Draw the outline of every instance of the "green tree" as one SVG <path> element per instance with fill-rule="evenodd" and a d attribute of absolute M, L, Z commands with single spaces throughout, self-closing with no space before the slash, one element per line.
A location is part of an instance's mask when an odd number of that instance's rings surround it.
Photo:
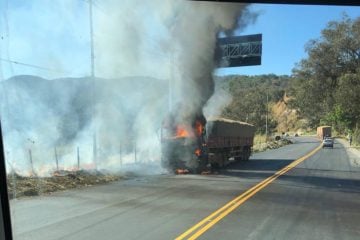
<path fill-rule="evenodd" d="M 339 80 L 339 87 L 336 92 L 336 101 L 338 105 L 343 111 L 346 116 L 347 120 L 347 128 L 351 128 L 351 129 L 355 128 L 357 123 L 360 123 L 360 72 L 353 74 L 346 74 L 342 76 Z"/>
<path fill-rule="evenodd" d="M 295 80 L 291 87 L 291 92 L 294 98 L 290 104 L 297 109 L 301 115 L 309 120 L 310 124 L 314 127 L 320 123 L 320 121 L 330 123 L 341 130 L 354 126 L 359 120 L 359 99 L 355 91 L 358 92 L 360 63 L 360 18 L 354 19 L 350 19 L 345 13 L 341 21 L 333 21 L 329 22 L 326 28 L 322 31 L 319 39 L 309 41 L 305 48 L 309 56 L 300 62 L 293 71 L 293 76 Z"/>
<path fill-rule="evenodd" d="M 321 120 L 321 125 L 330 125 L 334 126 L 336 130 L 343 133 L 347 132 L 349 130 L 351 123 L 351 118 L 344 110 L 340 105 L 335 105 L 335 106 L 332 111 L 326 114 Z"/>
<path fill-rule="evenodd" d="M 245 76 L 241 75 L 237 76 L 230 76 L 222 77 L 221 81 L 224 83 L 224 88 L 232 95 L 233 99 L 230 105 L 225 108 L 222 114 L 224 117 L 242 121 L 245 121 L 255 125 L 258 131 L 264 133 L 265 131 L 266 119 L 266 115 L 268 111 L 268 126 L 270 131 L 276 127 L 276 122 L 271 117 L 269 105 L 282 99 L 291 79 L 289 76 L 279 76 L 272 74 L 268 75 L 250 76 Z"/>

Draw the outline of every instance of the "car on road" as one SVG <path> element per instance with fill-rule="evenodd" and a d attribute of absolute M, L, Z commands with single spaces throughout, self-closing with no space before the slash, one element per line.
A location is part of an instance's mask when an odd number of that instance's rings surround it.
<path fill-rule="evenodd" d="M 332 138 L 324 138 L 322 145 L 323 144 L 322 146 L 323 148 L 328 147 L 333 148 L 333 146 L 334 142 Z"/>

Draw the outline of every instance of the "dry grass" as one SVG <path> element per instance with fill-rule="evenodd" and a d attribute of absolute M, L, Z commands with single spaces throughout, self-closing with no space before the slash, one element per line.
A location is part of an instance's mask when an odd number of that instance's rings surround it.
<path fill-rule="evenodd" d="M 254 138 L 254 142 L 253 149 L 254 152 L 257 152 L 266 150 L 267 146 L 266 135 L 262 134 L 256 134 Z"/>
<path fill-rule="evenodd" d="M 90 186 L 102 184 L 119 180 L 123 177 L 117 175 L 103 174 L 99 172 L 90 173 L 85 171 L 62 171 L 60 175 L 55 173 L 53 177 L 26 177 L 15 174 L 9 174 L 7 179 L 8 187 L 9 198 L 19 198 L 29 196 L 37 196 L 47 194 L 54 192 L 59 191 L 76 188 L 88 187 Z"/>
<path fill-rule="evenodd" d="M 254 145 L 264 143 L 266 142 L 266 135 L 260 134 L 256 134 L 254 138 Z"/>
<path fill-rule="evenodd" d="M 266 140 L 266 136 L 264 135 L 255 135 L 254 139 L 253 152 L 260 152 L 264 151 L 268 149 L 275 149 L 292 143 L 291 141 L 285 138 L 283 138 L 280 140 L 276 141 L 268 136 L 267 141 Z"/>

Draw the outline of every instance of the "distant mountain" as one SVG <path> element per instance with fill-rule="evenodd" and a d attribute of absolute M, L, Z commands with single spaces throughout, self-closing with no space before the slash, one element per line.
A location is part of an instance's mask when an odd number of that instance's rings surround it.
<path fill-rule="evenodd" d="M 129 77 L 117 79 L 111 79 L 95 78 L 94 82 L 90 77 L 76 78 L 65 78 L 49 80 L 40 77 L 27 75 L 23 75 L 13 77 L 0 83 L 0 108 L 3 116 L 5 132 L 15 131 L 32 134 L 47 131 L 46 128 L 55 128 L 59 133 L 56 141 L 69 141 L 75 138 L 79 131 L 81 131 L 90 123 L 95 105 L 95 112 L 99 115 L 104 114 L 104 117 L 111 118 L 113 110 L 115 118 L 120 114 L 126 117 L 131 125 L 132 117 L 141 109 L 143 105 L 150 104 L 155 98 L 159 98 L 167 93 L 166 84 L 164 87 L 163 80 L 147 77 Z M 112 121 L 116 124 L 116 118 Z"/>

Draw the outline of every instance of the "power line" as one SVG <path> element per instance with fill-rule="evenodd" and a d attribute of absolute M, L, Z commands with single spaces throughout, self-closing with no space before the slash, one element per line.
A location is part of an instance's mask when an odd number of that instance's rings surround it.
<path fill-rule="evenodd" d="M 36 65 L 26 63 L 22 62 L 14 61 L 9 59 L 1 58 L 0 57 L 0 61 L 2 61 L 11 63 L 23 66 L 39 69 L 41 70 L 54 72 L 61 73 L 65 73 L 64 71 L 56 70 L 57 69 L 52 69 Z"/>

